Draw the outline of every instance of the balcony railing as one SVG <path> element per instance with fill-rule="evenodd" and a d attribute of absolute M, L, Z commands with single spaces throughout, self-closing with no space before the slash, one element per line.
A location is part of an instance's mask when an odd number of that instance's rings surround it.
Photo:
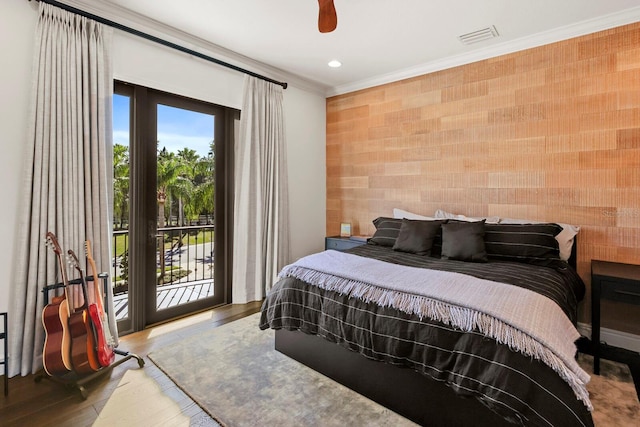
<path fill-rule="evenodd" d="M 156 253 L 158 309 L 166 308 L 212 295 L 214 275 L 214 225 L 195 225 L 189 226 L 158 228 L 157 239 L 162 242 L 163 254 L 157 249 Z M 129 230 L 115 230 L 113 234 L 113 244 L 114 252 L 112 262 L 112 269 L 114 300 L 118 318 L 124 318 L 128 314 L 127 305 L 129 254 Z M 164 269 L 164 275 L 160 274 Z"/>

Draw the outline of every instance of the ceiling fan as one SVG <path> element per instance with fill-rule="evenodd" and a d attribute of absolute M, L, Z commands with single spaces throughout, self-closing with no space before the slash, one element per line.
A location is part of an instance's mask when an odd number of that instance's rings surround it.
<path fill-rule="evenodd" d="M 332 31 L 336 29 L 337 25 L 337 16 L 333 0 L 318 0 L 319 5 L 319 9 L 318 28 L 321 33 L 327 33 Z"/>

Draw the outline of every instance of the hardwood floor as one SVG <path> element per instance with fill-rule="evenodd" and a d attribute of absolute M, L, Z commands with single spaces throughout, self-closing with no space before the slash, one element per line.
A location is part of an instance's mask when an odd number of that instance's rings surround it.
<path fill-rule="evenodd" d="M 115 367 L 112 371 L 86 384 L 87 399 L 83 400 L 78 390 L 45 379 L 36 383 L 36 375 L 10 378 L 9 383 L 9 397 L 0 396 L 0 426 L 140 426 L 217 426 L 217 424 L 145 356 L 153 350 L 168 346 L 194 334 L 241 318 L 259 311 L 260 301 L 243 305 L 230 305 L 200 313 L 141 331 L 121 338 L 119 348 L 143 357 L 145 363 L 143 368 L 139 368 L 137 361 L 133 358 Z"/>

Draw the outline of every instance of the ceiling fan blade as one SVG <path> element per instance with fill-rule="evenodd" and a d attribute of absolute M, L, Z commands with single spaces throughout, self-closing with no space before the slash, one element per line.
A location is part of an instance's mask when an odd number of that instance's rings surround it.
<path fill-rule="evenodd" d="M 318 28 L 321 33 L 327 33 L 332 31 L 336 29 L 337 25 L 337 16 L 333 0 L 318 0 L 319 5 L 319 9 Z"/>

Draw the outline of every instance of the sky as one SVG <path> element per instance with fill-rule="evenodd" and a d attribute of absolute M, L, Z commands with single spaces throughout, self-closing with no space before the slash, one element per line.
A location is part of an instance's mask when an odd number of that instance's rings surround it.
<path fill-rule="evenodd" d="M 214 116 L 158 104 L 158 134 L 159 148 L 166 147 L 167 151 L 176 153 L 186 147 L 194 150 L 201 156 L 206 156 L 209 151 L 209 146 L 214 136 Z M 129 97 L 115 94 L 113 98 L 113 144 L 129 145 Z"/>

